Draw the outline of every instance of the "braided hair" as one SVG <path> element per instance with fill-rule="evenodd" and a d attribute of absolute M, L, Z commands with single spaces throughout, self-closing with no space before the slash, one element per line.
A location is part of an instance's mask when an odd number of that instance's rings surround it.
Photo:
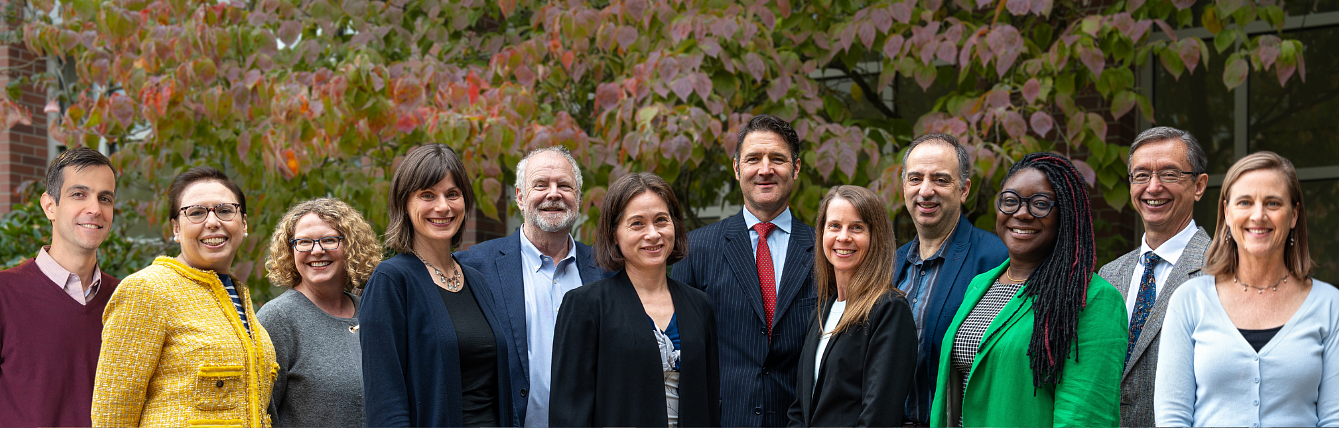
<path fill-rule="evenodd" d="M 1060 383 L 1064 364 L 1077 338 L 1077 326 L 1079 314 L 1086 306 L 1086 294 L 1095 265 L 1095 243 L 1089 195 L 1086 182 L 1070 161 L 1056 153 L 1042 152 L 1029 154 L 1011 167 L 1006 176 L 1005 181 L 1022 170 L 1033 169 L 1042 173 L 1053 187 L 1059 220 L 1055 244 L 1050 255 L 1044 259 L 1026 281 L 1024 289 L 1024 296 L 1033 299 L 1034 327 L 1028 350 L 1034 387 L 1054 386 Z M 1076 361 L 1078 350 L 1074 349 Z"/>

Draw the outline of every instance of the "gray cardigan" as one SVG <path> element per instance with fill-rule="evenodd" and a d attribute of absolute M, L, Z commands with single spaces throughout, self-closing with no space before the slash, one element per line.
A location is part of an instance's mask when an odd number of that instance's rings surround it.
<path fill-rule="evenodd" d="M 365 427 L 362 376 L 361 353 L 357 328 L 358 312 L 351 318 L 336 317 L 324 312 L 300 292 L 291 289 L 264 305 L 257 313 L 257 318 L 269 333 L 274 344 L 279 370 L 274 383 L 272 400 L 269 410 L 274 426 L 320 427 Z M 346 292 L 357 308 L 359 298 Z"/>

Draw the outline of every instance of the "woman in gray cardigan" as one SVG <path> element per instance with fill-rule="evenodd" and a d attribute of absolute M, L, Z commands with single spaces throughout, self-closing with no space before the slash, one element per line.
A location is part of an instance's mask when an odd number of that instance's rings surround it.
<path fill-rule="evenodd" d="M 271 334 L 279 366 L 269 410 L 274 426 L 360 427 L 365 425 L 361 361 L 358 331 L 358 298 L 354 291 L 365 283 L 381 259 L 382 246 L 370 226 L 357 211 L 345 203 L 334 198 L 320 198 L 299 204 L 286 213 L 273 233 L 266 263 L 267 274 L 272 284 L 291 288 L 261 308 L 256 317 Z"/>

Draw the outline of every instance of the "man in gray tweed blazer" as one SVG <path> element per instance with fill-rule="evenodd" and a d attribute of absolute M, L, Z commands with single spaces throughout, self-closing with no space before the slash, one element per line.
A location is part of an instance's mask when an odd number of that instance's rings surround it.
<path fill-rule="evenodd" d="M 1156 127 L 1141 133 L 1132 144 L 1128 161 L 1132 205 L 1140 215 L 1145 231 L 1139 248 L 1102 267 L 1098 274 L 1119 289 L 1126 300 L 1130 327 L 1126 361 L 1121 383 L 1121 426 L 1154 426 L 1153 399 L 1160 333 L 1168 302 L 1176 288 L 1188 279 L 1200 275 L 1211 237 L 1193 221 L 1193 203 L 1201 198 L 1207 186 L 1207 156 L 1194 137 L 1184 131 L 1168 127 Z"/>

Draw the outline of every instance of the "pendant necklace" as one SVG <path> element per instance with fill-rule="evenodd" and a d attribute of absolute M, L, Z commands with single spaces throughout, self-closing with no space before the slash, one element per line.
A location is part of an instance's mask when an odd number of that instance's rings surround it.
<path fill-rule="evenodd" d="M 1272 286 L 1260 287 L 1254 286 L 1243 282 L 1239 282 L 1236 276 L 1234 274 L 1234 284 L 1238 284 L 1242 286 L 1242 291 L 1245 292 L 1249 289 L 1253 288 L 1257 290 L 1258 294 L 1262 294 L 1267 288 L 1273 291 L 1277 291 L 1277 288 L 1280 283 L 1285 284 L 1287 283 L 1287 273 L 1282 277 Z"/>
<path fill-rule="evenodd" d="M 463 288 L 461 278 L 460 270 L 457 268 L 452 277 L 448 279 L 438 268 L 416 253 L 414 254 L 427 266 L 433 270 L 435 274 L 439 277 L 445 289 L 451 292 L 458 292 Z"/>

